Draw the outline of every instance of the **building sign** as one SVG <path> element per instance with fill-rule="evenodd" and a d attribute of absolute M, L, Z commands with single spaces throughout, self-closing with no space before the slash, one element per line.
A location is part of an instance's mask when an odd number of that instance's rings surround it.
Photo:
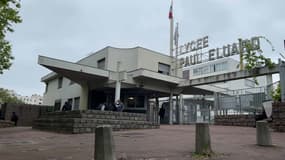
<path fill-rule="evenodd" d="M 180 65 L 182 67 L 187 67 L 191 65 L 194 65 L 209 61 L 231 56 L 238 55 L 245 52 L 246 50 L 246 45 L 250 43 L 253 48 L 253 50 L 257 50 L 260 49 L 260 44 L 259 37 L 253 37 L 250 39 L 244 39 L 246 40 L 240 39 L 239 38 L 238 43 L 234 43 L 225 45 L 221 48 L 217 48 L 211 49 L 205 52 L 202 52 L 202 49 L 209 47 L 208 42 L 208 36 L 204 37 L 196 40 L 197 41 L 192 41 L 176 48 L 177 56 L 181 56 L 184 55 L 184 57 L 179 59 Z M 197 53 L 200 51 L 202 53 Z M 196 53 L 192 52 L 196 51 Z M 189 53 L 189 55 L 185 54 Z"/>

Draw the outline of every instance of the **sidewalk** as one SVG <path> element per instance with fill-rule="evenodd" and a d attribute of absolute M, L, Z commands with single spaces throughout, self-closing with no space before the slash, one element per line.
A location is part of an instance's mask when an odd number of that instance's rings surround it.
<path fill-rule="evenodd" d="M 0 129 L 0 160 L 27 160 L 31 159 L 36 160 L 92 160 L 94 152 L 94 134 L 80 134 L 70 135 L 45 132 L 34 130 L 28 127 L 17 127 L 15 128 L 6 128 Z M 195 125 L 172 125 L 174 126 L 163 125 L 160 129 L 144 130 L 134 130 L 113 132 L 115 138 L 116 152 L 117 158 L 123 155 L 131 159 L 171 160 L 187 160 L 192 159 L 191 154 L 195 149 Z M 211 159 L 220 160 L 270 160 L 285 160 L 285 133 L 272 132 L 272 141 L 275 147 L 260 147 L 255 145 L 255 128 L 220 126 L 211 126 L 210 128 L 213 151 L 218 155 Z"/>

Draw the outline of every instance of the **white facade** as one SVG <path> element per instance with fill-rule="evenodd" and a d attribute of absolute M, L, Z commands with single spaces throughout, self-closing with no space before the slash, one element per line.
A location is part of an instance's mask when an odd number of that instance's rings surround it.
<path fill-rule="evenodd" d="M 226 73 L 239 71 L 239 61 L 236 60 L 231 58 L 222 58 L 224 59 L 220 59 L 213 61 L 209 61 L 209 62 L 196 65 L 186 68 L 185 67 L 183 72 L 184 76 L 188 74 L 188 73 L 184 73 L 189 71 L 189 79 L 193 79 L 211 76 L 222 74 Z M 197 87 L 218 92 L 230 91 L 256 87 L 263 87 L 273 82 L 271 82 L 266 79 L 266 76 L 260 76 L 262 77 L 257 77 L 258 84 L 255 84 L 253 78 L 242 79 L 238 80 L 229 81 L 225 82 L 199 86 Z"/>
<path fill-rule="evenodd" d="M 124 101 L 127 108 L 133 105 L 129 102 L 135 97 L 142 100 L 144 95 L 145 99 L 157 97 L 168 97 L 171 91 L 176 95 L 180 94 L 183 90 L 177 88 L 178 84 L 182 81 L 182 69 L 178 70 L 177 75 L 174 75 L 174 60 L 169 56 L 140 47 L 126 49 L 107 47 L 82 59 L 75 63 L 39 56 L 39 63 L 55 72 L 53 72 L 41 78 L 46 84 L 46 90 L 44 94 L 43 105 L 57 105 L 61 108 L 66 101 L 71 102 L 73 109 L 83 109 L 82 106 L 87 105 L 87 108 L 93 108 L 97 106 L 92 106 L 93 100 L 92 95 L 92 91 L 101 92 L 107 95 L 106 101 L 117 99 L 117 93 L 115 96 L 115 91 L 122 91 L 119 95 Z M 144 110 L 146 110 L 147 105 L 145 105 Z M 143 102 L 139 102 L 146 104 L 147 101 Z M 135 106 L 140 106 L 140 104 L 136 104 Z M 85 100 L 85 104 L 81 103 Z M 80 102 L 78 103 L 78 98 Z"/>
<path fill-rule="evenodd" d="M 183 101 L 183 95 L 213 95 L 216 92 L 220 92 L 256 87 L 252 79 L 244 79 L 207 85 L 203 85 L 210 78 L 212 84 L 219 75 L 229 75 L 228 72 L 235 74 L 238 69 L 238 61 L 230 58 L 226 58 L 213 61 L 206 63 L 194 65 L 183 69 L 178 69 L 176 75 L 175 68 L 175 58 L 140 47 L 130 48 L 126 49 L 110 47 L 107 47 L 82 59 L 75 63 L 42 56 L 39 56 L 38 63 L 52 71 L 41 79 L 46 85 L 46 89 L 44 96 L 43 104 L 53 106 L 58 110 L 62 108 L 65 102 L 69 102 L 74 110 L 98 109 L 99 105 L 106 102 L 108 106 L 113 105 L 115 100 L 121 100 L 125 106 L 125 110 L 133 112 L 146 113 L 153 116 L 157 115 L 159 104 L 159 98 L 169 99 L 168 115 L 169 119 L 167 123 L 172 124 L 174 115 L 173 113 L 177 114 L 176 119 L 181 123 Z M 262 77 L 258 79 L 260 86 L 266 85 L 269 78 Z M 179 101 L 178 109 L 173 106 L 173 97 L 182 97 L 174 101 Z M 227 81 L 225 76 L 223 81 Z M 231 78 L 236 79 L 233 75 Z"/>
<path fill-rule="evenodd" d="M 10 95 L 16 97 L 20 100 L 26 104 L 38 105 L 42 105 L 43 103 L 43 96 L 36 94 L 31 95 L 33 96 L 23 96 L 17 93 L 13 90 L 7 90 Z"/>
<path fill-rule="evenodd" d="M 19 96 L 18 99 L 19 99 L 25 103 L 26 104 L 38 105 L 42 105 L 43 103 L 43 96 L 36 94 L 31 95 L 33 96 Z"/>

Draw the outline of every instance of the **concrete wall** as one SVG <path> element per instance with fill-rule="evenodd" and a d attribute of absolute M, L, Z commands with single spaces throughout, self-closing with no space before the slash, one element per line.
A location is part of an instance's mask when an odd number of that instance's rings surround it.
<path fill-rule="evenodd" d="M 146 49 L 143 48 L 139 48 L 138 63 L 138 68 L 142 68 L 157 72 L 158 72 L 158 66 L 159 62 L 162 63 L 166 64 L 171 65 L 171 58 L 169 56 L 158 53 L 156 53 L 153 51 Z M 174 66 L 170 67 L 173 68 Z"/>
<path fill-rule="evenodd" d="M 105 47 L 107 48 L 103 48 L 102 50 L 97 51 L 97 52 L 90 55 L 78 61 L 77 63 L 90 66 L 98 68 L 96 67 L 98 67 L 97 64 L 98 60 L 100 60 L 104 58 L 105 58 L 105 62 L 106 62 L 105 66 L 107 66 L 108 62 L 107 64 L 108 58 L 107 59 L 108 53 L 108 48 L 110 47 Z"/>
<path fill-rule="evenodd" d="M 150 129 L 159 128 L 159 124 L 147 121 L 145 114 L 133 113 L 122 112 L 102 111 L 91 110 L 87 111 L 77 111 L 57 112 L 53 112 L 41 115 L 34 123 L 33 128 L 43 130 L 67 133 L 90 133 L 95 131 L 96 126 L 101 125 L 112 125 L 113 130 L 134 129 Z"/>
<path fill-rule="evenodd" d="M 41 114 L 45 113 L 50 110 L 52 110 L 52 107 L 50 106 L 31 105 L 26 104 L 8 104 L 5 106 L 3 106 L 4 110 L 4 114 L 5 120 L 11 120 L 12 111 L 13 112 L 15 112 L 18 116 L 18 126 L 32 126 L 34 120 L 36 120 Z"/>
<path fill-rule="evenodd" d="M 48 85 L 48 89 L 46 93 L 44 93 L 43 104 L 43 105 L 54 106 L 56 100 L 61 100 L 61 107 L 63 106 L 65 101 L 67 101 L 67 99 L 72 98 L 74 102 L 74 98 L 76 97 L 80 97 L 81 93 L 81 86 L 75 83 L 71 85 L 70 84 L 70 80 L 64 77 L 63 79 L 62 86 L 61 88 L 58 88 L 58 78 L 49 81 Z M 74 106 L 72 103 L 72 107 Z"/>
<path fill-rule="evenodd" d="M 274 104 L 273 102 L 272 113 L 272 117 L 273 121 L 272 124 L 272 128 L 276 131 L 281 132 L 285 132 L 285 103 L 283 102 L 275 102 Z"/>
<path fill-rule="evenodd" d="M 232 126 L 237 126 L 254 127 L 255 125 L 255 119 L 254 115 L 216 115 L 214 121 L 215 125 L 219 125 Z"/>
<path fill-rule="evenodd" d="M 120 71 L 129 71 L 133 70 L 138 69 L 138 64 L 137 66 L 138 60 L 138 48 L 134 48 L 126 49 L 115 48 L 109 47 L 108 50 L 108 65 L 107 69 L 111 71 L 117 71 L 117 62 L 120 61 Z"/>

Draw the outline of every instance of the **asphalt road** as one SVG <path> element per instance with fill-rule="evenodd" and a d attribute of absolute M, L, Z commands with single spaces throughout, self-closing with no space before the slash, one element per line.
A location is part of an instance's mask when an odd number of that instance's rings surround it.
<path fill-rule="evenodd" d="M 174 126 L 163 125 L 160 129 L 144 130 L 133 130 L 113 132 L 115 143 L 116 155 L 118 158 L 125 157 L 129 160 L 137 159 L 146 160 L 179 160 L 200 159 L 229 160 L 285 160 L 285 133 L 272 132 L 272 137 L 273 147 L 261 147 L 256 145 L 256 128 L 223 126 L 211 126 L 210 129 L 211 134 L 212 148 L 216 155 L 210 158 L 193 155 L 195 148 L 195 125 L 172 125 Z M 17 127 L 13 128 L 4 128 L 0 129 L 0 160 L 92 160 L 94 153 L 94 134 L 60 134 L 35 130 L 28 127 Z"/>

